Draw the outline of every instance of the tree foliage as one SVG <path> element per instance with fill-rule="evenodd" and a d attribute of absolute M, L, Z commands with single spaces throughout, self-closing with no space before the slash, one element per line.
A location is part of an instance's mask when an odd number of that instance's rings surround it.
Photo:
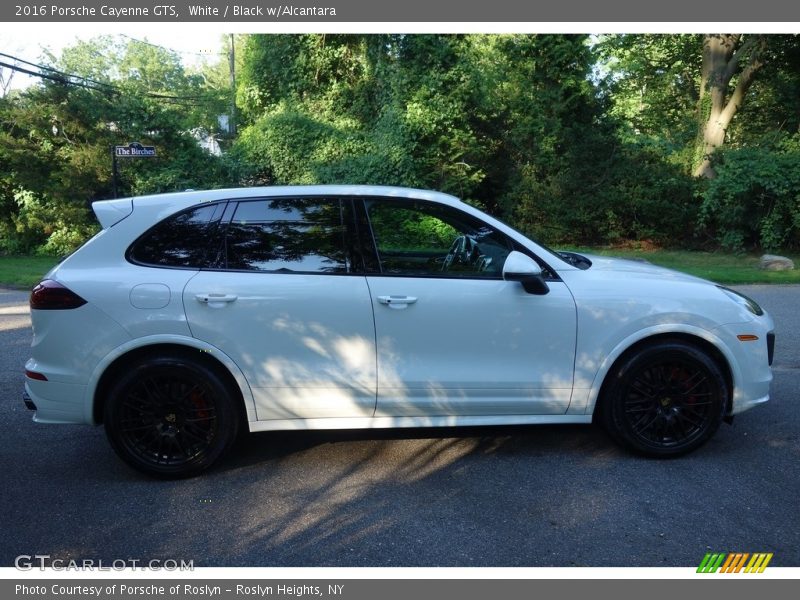
<path fill-rule="evenodd" d="M 800 35 L 756 35 L 710 34 L 705 35 L 617 35 L 600 37 L 597 46 L 602 73 L 601 85 L 611 104 L 610 114 L 618 120 L 618 136 L 654 147 L 666 162 L 679 166 L 681 172 L 715 180 L 710 182 L 689 180 L 699 210 L 697 219 L 684 223 L 697 241 L 707 241 L 733 249 L 791 247 L 800 246 L 800 236 L 788 206 L 800 164 L 791 150 L 800 127 Z"/>
<path fill-rule="evenodd" d="M 716 166 L 717 176 L 710 183 L 703 197 L 702 212 L 702 224 L 714 229 L 715 235 L 722 245 L 735 250 L 745 247 L 761 247 L 767 250 L 774 250 L 796 244 L 800 227 L 800 134 L 780 141 L 772 147 L 745 147 L 724 151 Z"/>
<path fill-rule="evenodd" d="M 52 68 L 78 76 L 69 81 L 46 81 L 0 100 L 0 159 L 5 167 L 0 174 L 0 250 L 15 253 L 37 251 L 59 255 L 71 251 L 96 229 L 90 209 L 90 201 L 112 197 L 111 153 L 113 146 L 135 141 L 157 146 L 157 159 L 120 161 L 120 194 L 142 194 L 216 185 L 225 180 L 225 166 L 199 148 L 192 130 L 213 130 L 221 101 L 219 91 L 206 89 L 202 78 L 185 73 L 178 57 L 167 50 L 132 40 L 122 45 L 109 38 L 99 38 L 65 49 L 59 58 L 51 57 Z"/>
<path fill-rule="evenodd" d="M 138 194 L 230 185 L 340 183 L 390 184 L 435 189 L 454 194 L 553 244 L 595 244 L 646 241 L 658 244 L 777 248 L 800 246 L 798 227 L 798 136 L 800 132 L 800 37 L 787 35 L 400 35 L 305 34 L 236 36 L 238 135 L 226 141 L 217 117 L 232 114 L 228 62 L 190 73 L 173 52 L 134 40 L 105 37 L 78 44 L 50 60 L 52 67 L 85 79 L 50 81 L 0 99 L 0 252 L 67 252 L 94 230 L 87 202 L 111 196 L 110 147 L 133 140 L 158 147 L 158 159 L 121 162 L 121 194 Z M 226 151 L 220 158 L 198 148 L 196 132 L 217 132 Z"/>
<path fill-rule="evenodd" d="M 236 149 L 251 168 L 253 180 L 266 183 L 379 183 L 433 188 L 454 194 L 501 215 L 523 229 L 551 241 L 592 243 L 645 236 L 665 239 L 684 227 L 665 220 L 664 197 L 679 208 L 673 221 L 691 214 L 691 186 L 673 167 L 660 159 L 654 147 L 624 140 L 617 136 L 615 121 L 591 77 L 594 60 L 587 35 L 353 36 L 306 35 L 302 36 L 250 36 L 245 49 L 245 68 L 238 93 L 247 121 Z M 641 163 L 652 165 L 653 172 L 641 172 Z"/>

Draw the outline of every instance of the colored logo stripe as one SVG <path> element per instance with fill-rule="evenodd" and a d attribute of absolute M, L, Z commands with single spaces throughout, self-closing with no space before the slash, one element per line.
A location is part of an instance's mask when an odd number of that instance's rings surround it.
<path fill-rule="evenodd" d="M 773 556 L 773 553 L 755 553 L 751 555 L 750 553 L 707 553 L 702 560 L 697 569 L 697 573 L 714 573 L 718 571 L 721 573 L 740 573 L 743 568 L 745 573 L 763 573 Z"/>
<path fill-rule="evenodd" d="M 715 573 L 722 563 L 726 555 L 719 553 L 707 553 L 702 560 L 700 565 L 697 570 L 697 572 L 704 573 Z"/>
<path fill-rule="evenodd" d="M 745 572 L 754 572 L 763 573 L 767 566 L 773 556 L 773 553 L 762 553 L 760 554 L 754 554 L 753 557 L 748 565 L 745 569 Z"/>
<path fill-rule="evenodd" d="M 730 553 L 723 566 L 721 572 L 726 573 L 738 573 L 743 567 L 748 557 L 750 556 L 749 553 Z"/>

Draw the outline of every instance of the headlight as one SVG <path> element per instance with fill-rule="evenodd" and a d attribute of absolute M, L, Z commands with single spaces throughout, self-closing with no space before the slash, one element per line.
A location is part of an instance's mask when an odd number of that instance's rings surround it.
<path fill-rule="evenodd" d="M 722 286 L 716 286 L 721 290 L 729 297 L 740 305 L 746 308 L 748 311 L 757 316 L 762 316 L 764 313 L 763 309 L 752 299 L 747 296 L 729 288 Z"/>

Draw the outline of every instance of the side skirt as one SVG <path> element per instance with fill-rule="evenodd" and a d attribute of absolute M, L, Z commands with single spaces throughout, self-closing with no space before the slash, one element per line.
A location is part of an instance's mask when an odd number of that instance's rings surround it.
<path fill-rule="evenodd" d="M 591 424 L 592 415 L 568 415 L 512 415 L 490 416 L 427 416 L 405 417 L 365 417 L 343 418 L 291 419 L 255 421 L 248 422 L 250 432 L 285 430 L 316 430 L 361 429 L 412 428 L 437 427 L 482 426 L 518 425 L 535 424 Z"/>

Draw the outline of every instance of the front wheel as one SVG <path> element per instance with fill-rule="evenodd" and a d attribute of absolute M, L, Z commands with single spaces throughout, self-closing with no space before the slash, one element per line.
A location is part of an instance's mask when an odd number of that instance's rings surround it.
<path fill-rule="evenodd" d="M 653 344 L 627 357 L 610 372 L 601 407 L 602 420 L 609 434 L 622 445 L 646 455 L 657 457 L 670 457 L 685 454 L 699 447 L 713 436 L 722 421 L 728 397 L 728 387 L 724 376 L 716 362 L 696 346 L 676 340 Z"/>
<path fill-rule="evenodd" d="M 200 362 L 180 357 L 159 357 L 145 360 L 128 369 L 110 389 L 104 413 L 104 422 L 107 436 L 114 450 L 130 466 L 149 475 L 162 478 L 177 478 L 195 475 L 209 467 L 225 452 L 235 439 L 238 431 L 238 421 L 233 402 L 233 395 L 217 373 Z"/>

